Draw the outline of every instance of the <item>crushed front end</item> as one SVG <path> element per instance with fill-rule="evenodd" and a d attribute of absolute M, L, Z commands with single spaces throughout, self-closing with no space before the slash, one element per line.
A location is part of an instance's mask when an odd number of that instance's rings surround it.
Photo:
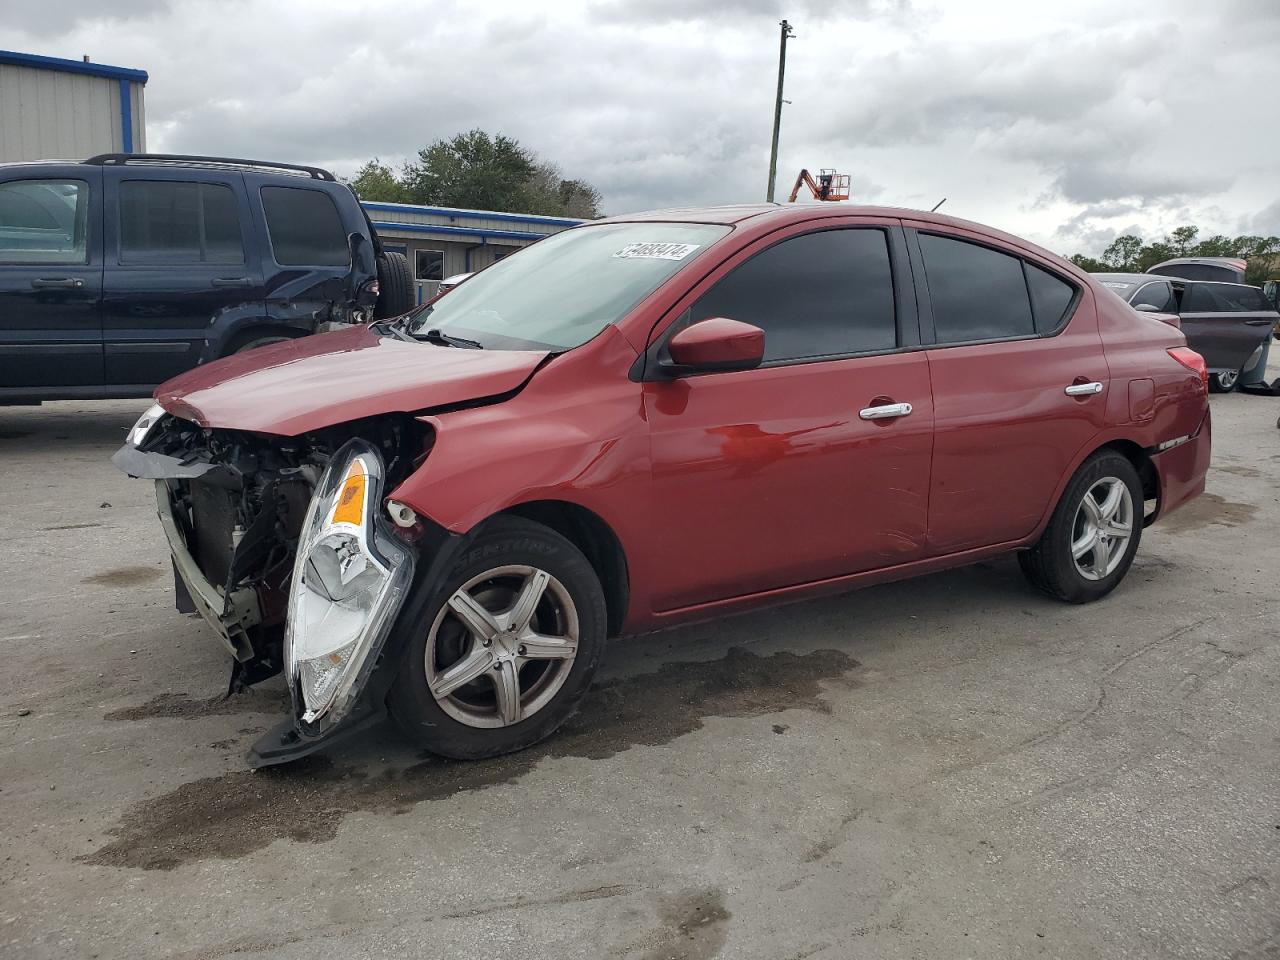
<path fill-rule="evenodd" d="M 178 610 L 202 615 L 232 655 L 231 691 L 285 671 L 294 715 L 257 743 L 250 755 L 252 765 L 282 762 L 310 752 L 339 732 L 353 730 L 382 715 L 381 695 L 366 696 L 394 622 L 410 590 L 422 541 L 431 539 L 421 520 L 401 513 L 394 522 L 383 505 L 386 493 L 425 458 L 431 437 L 427 428 L 410 416 L 388 416 L 344 424 L 294 438 L 202 427 L 156 407 L 144 414 L 112 461 L 125 473 L 155 481 L 158 513 L 172 553 Z"/>

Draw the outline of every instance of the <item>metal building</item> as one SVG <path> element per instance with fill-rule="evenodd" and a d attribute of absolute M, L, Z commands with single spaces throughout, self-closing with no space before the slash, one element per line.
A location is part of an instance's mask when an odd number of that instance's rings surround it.
<path fill-rule="evenodd" d="M 363 203 L 386 248 L 406 253 L 417 285 L 419 302 L 435 295 L 441 279 L 457 274 L 479 270 L 504 256 L 547 236 L 583 223 L 577 219 L 369 201 Z"/>
<path fill-rule="evenodd" d="M 0 162 L 51 159 L 80 159 L 102 153 L 145 152 L 144 88 L 149 76 L 145 71 L 74 60 L 68 60 L 0 50 Z"/>

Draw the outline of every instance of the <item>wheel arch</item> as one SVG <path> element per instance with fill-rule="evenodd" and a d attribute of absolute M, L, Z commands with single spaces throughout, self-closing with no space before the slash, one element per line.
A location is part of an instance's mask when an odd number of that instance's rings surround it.
<path fill-rule="evenodd" d="M 1127 458 L 1137 471 L 1142 487 L 1144 501 L 1158 500 L 1160 495 L 1159 478 L 1148 451 L 1132 440 L 1126 439 L 1116 439 L 1100 445 L 1086 456 L 1086 460 L 1102 450 L 1114 450 Z"/>
<path fill-rule="evenodd" d="M 628 563 L 621 541 L 610 525 L 595 512 L 579 504 L 564 500 L 543 499 L 524 502 L 507 507 L 494 516 L 515 516 L 534 521 L 550 528 L 573 543 L 584 554 L 599 578 L 605 595 L 609 636 L 619 636 L 625 621 L 630 597 Z"/>

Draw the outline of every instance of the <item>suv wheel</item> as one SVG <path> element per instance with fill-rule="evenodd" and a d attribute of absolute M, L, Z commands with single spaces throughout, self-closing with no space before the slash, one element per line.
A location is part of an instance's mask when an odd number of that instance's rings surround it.
<path fill-rule="evenodd" d="M 590 684 L 603 652 L 607 622 L 603 590 L 589 561 L 572 543 L 543 525 L 517 518 L 501 517 L 491 522 L 436 588 L 408 645 L 406 657 L 389 698 L 392 714 L 409 737 L 432 752 L 455 759 L 477 759 L 523 749 L 549 736 L 571 715 Z"/>
<path fill-rule="evenodd" d="M 1022 570 L 1032 584 L 1049 595 L 1073 604 L 1099 600 L 1113 590 L 1126 575 L 1140 542 L 1143 523 L 1143 494 L 1137 472 L 1127 457 L 1112 451 L 1102 451 L 1089 458 L 1079 469 L 1067 487 L 1041 539 L 1034 547 L 1018 555 Z"/>
<path fill-rule="evenodd" d="M 410 273 L 407 259 L 404 255 L 393 252 L 386 252 L 378 261 L 379 295 L 375 310 L 375 318 L 382 319 L 399 316 L 407 312 L 415 306 L 415 286 Z"/>

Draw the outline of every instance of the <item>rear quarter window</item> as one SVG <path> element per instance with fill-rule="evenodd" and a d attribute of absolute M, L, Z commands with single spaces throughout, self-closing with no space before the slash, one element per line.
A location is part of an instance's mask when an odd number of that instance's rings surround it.
<path fill-rule="evenodd" d="M 338 210 L 331 197 L 325 192 L 303 188 L 281 187 L 262 187 L 261 195 L 274 257 L 280 265 L 321 266 L 347 266 L 350 260 L 347 237 Z"/>

